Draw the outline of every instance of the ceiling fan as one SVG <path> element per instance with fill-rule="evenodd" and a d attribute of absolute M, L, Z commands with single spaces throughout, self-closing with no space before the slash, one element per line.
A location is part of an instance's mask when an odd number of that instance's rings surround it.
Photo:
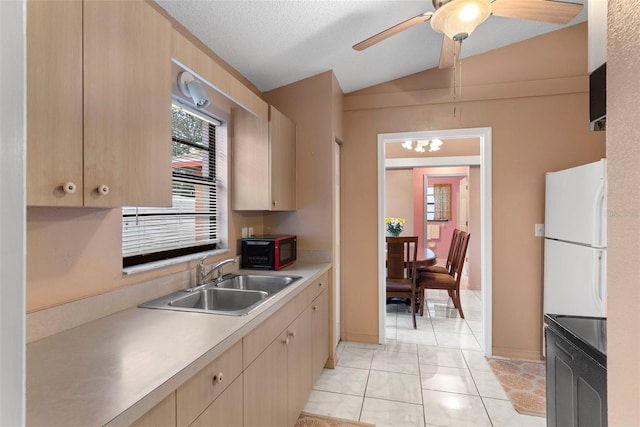
<path fill-rule="evenodd" d="M 580 12 L 583 4 L 549 0 L 432 0 L 435 11 L 423 13 L 400 23 L 385 30 L 354 45 L 353 49 L 360 51 L 380 42 L 385 39 L 414 26 L 430 20 L 433 30 L 443 34 L 443 41 L 441 50 L 439 68 L 447 68 L 453 65 L 459 52 L 462 41 L 468 37 L 476 27 L 482 23 L 491 15 L 561 24 L 566 24 Z"/>

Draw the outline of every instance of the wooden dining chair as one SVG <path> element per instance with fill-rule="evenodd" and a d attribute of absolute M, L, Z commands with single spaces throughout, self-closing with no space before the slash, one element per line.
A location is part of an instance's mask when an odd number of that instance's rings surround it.
<path fill-rule="evenodd" d="M 386 275 L 386 294 L 387 298 L 402 298 L 409 299 L 411 303 L 411 309 L 413 320 L 413 327 L 417 330 L 416 316 L 416 312 L 419 306 L 419 300 L 422 294 L 421 290 L 417 288 L 416 283 L 417 276 L 416 271 L 416 263 L 418 244 L 418 236 L 410 237 L 386 237 L 387 250 Z"/>
<path fill-rule="evenodd" d="M 425 266 L 423 267 L 419 265 L 417 269 L 418 273 L 428 272 L 435 273 L 441 273 L 453 275 L 453 262 L 455 257 L 457 253 L 458 246 L 460 241 L 460 236 L 461 230 L 456 228 L 453 232 L 450 246 L 445 266 Z"/>
<path fill-rule="evenodd" d="M 444 273 L 438 273 L 426 272 L 418 273 L 416 288 L 420 289 L 420 293 L 425 293 L 429 289 L 438 289 L 447 290 L 448 294 L 459 313 L 460 317 L 464 319 L 464 313 L 461 306 L 460 295 L 460 282 L 470 236 L 467 232 L 461 231 L 457 250 L 454 257 L 452 274 Z"/>

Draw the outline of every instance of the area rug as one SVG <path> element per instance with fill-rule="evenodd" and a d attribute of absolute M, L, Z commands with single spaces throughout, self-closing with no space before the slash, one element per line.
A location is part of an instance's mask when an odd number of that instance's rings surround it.
<path fill-rule="evenodd" d="M 302 412 L 299 417 L 295 427 L 376 427 L 372 424 L 364 423 L 355 421 L 335 418 Z"/>
<path fill-rule="evenodd" d="M 502 387 L 509 398 L 513 406 L 519 413 L 542 417 L 546 417 L 546 393 L 545 366 L 543 362 L 535 362 L 486 358 Z"/>

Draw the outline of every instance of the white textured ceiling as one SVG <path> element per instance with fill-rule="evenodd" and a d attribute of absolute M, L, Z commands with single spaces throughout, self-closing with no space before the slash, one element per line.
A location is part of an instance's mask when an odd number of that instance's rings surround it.
<path fill-rule="evenodd" d="M 350 0 L 156 0 L 158 4 L 228 63 L 264 92 L 328 70 L 333 70 L 344 92 L 350 92 L 438 66 L 442 35 L 435 33 L 428 22 L 409 29 L 360 52 L 351 49 L 353 45 L 389 27 L 433 8 L 431 0 L 370 0 L 366 1 Z M 461 59 L 562 28 L 560 25 L 491 16 L 462 44 Z M 567 25 L 572 25 L 587 20 L 586 0 L 571 0 L 585 5 L 581 13 Z"/>

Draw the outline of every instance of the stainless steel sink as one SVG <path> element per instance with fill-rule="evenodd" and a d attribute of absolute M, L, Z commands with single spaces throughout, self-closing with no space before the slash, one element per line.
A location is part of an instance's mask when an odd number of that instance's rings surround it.
<path fill-rule="evenodd" d="M 191 292 L 187 290 L 179 291 L 140 305 L 139 307 L 184 311 L 231 315 L 246 315 L 264 303 L 270 298 L 300 278 L 296 276 L 279 276 L 234 274 L 225 277 L 221 282 L 213 282 L 206 284 L 198 290 Z"/>
<path fill-rule="evenodd" d="M 232 312 L 244 310 L 253 306 L 268 297 L 267 292 L 253 291 L 244 292 L 232 289 L 205 288 L 187 295 L 181 298 L 172 301 L 168 304 L 173 307 L 190 308 L 214 311 L 225 311 Z"/>
<path fill-rule="evenodd" d="M 216 288 L 235 289 L 258 291 L 262 291 L 272 295 L 282 290 L 300 278 L 297 276 L 274 276 L 249 274 L 247 275 L 232 275 L 224 279 L 223 281 L 216 284 Z"/>

